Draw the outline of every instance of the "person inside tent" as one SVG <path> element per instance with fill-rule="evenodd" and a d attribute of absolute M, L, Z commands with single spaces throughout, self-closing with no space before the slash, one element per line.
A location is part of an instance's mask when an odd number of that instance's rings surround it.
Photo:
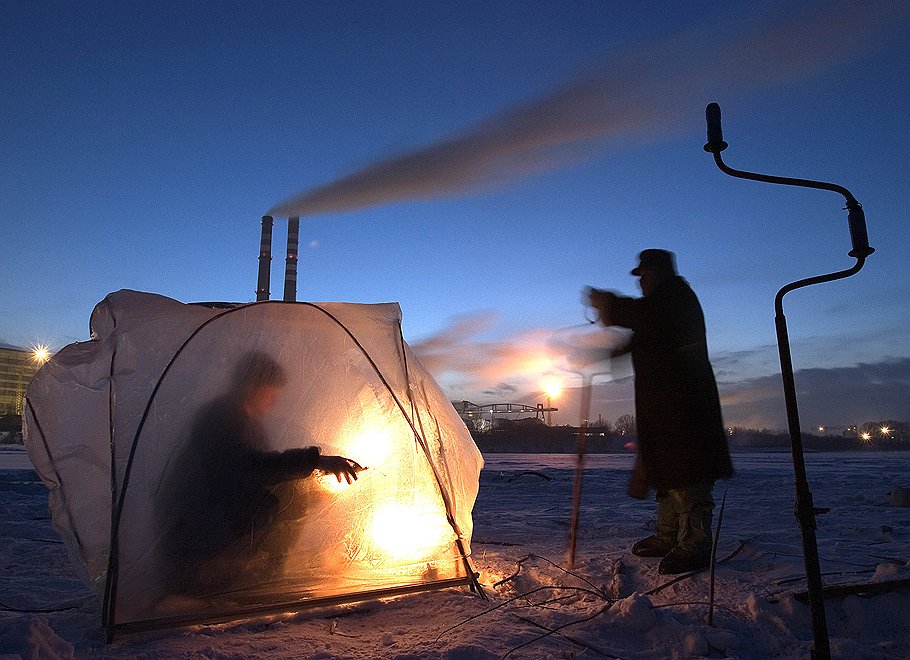
<path fill-rule="evenodd" d="M 635 376 L 635 404 L 639 451 L 629 495 L 643 499 L 649 488 L 655 488 L 658 511 L 656 533 L 635 543 L 630 552 L 641 557 L 663 557 L 658 572 L 671 575 L 709 566 L 711 545 L 712 493 L 715 480 L 732 477 L 733 469 L 723 427 L 718 392 L 708 354 L 704 316 L 699 301 L 687 282 L 677 274 L 673 252 L 652 248 L 639 253 L 639 265 L 630 272 L 640 278 L 641 298 L 622 297 L 608 291 L 589 288 L 586 292 L 587 302 L 598 311 L 601 323 L 632 329 L 630 348 Z"/>
<path fill-rule="evenodd" d="M 294 482 L 319 469 L 351 484 L 364 468 L 355 461 L 341 456 L 321 455 L 319 447 L 311 446 L 280 451 L 270 450 L 263 420 L 275 409 L 287 380 L 285 369 L 266 353 L 250 352 L 237 361 L 230 390 L 205 405 L 197 414 L 188 441 L 165 474 L 157 508 L 162 547 L 162 574 L 168 593 L 197 597 L 211 596 L 243 586 L 259 585 L 281 576 L 284 559 L 296 537 L 296 528 L 304 510 Z"/>

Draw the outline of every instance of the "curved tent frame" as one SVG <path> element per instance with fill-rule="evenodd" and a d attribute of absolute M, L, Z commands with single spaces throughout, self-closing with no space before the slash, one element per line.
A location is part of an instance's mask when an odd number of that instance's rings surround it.
<path fill-rule="evenodd" d="M 454 512 L 454 507 L 428 446 L 422 417 L 411 394 L 411 378 L 400 321 L 397 321 L 397 342 L 402 361 L 409 402 L 403 402 L 364 345 L 339 318 L 316 303 L 265 300 L 229 307 L 200 323 L 174 352 L 162 371 L 150 393 L 132 440 L 119 489 L 114 449 L 114 379 L 109 380 L 109 428 L 111 447 L 111 512 L 109 550 L 102 603 L 102 624 L 107 641 L 111 641 L 116 634 L 195 624 L 224 622 L 244 617 L 298 611 L 311 608 L 361 601 L 450 587 L 467 585 L 482 598 L 486 597 L 470 562 Z M 120 563 L 120 528 L 134 462 L 144 428 L 157 396 L 170 371 L 186 348 L 190 346 L 204 329 L 234 313 L 260 305 L 296 305 L 311 308 L 331 322 L 332 326 L 343 332 L 354 347 L 361 353 L 383 385 L 398 411 L 410 429 L 431 471 L 444 508 L 447 522 L 455 534 L 454 544 L 464 569 L 464 576 L 321 597 L 304 596 L 263 604 L 253 604 L 210 615 L 200 614 L 177 615 L 124 623 L 116 623 Z M 33 406 L 27 401 L 28 411 L 49 457 L 53 460 L 45 435 Z M 110 374 L 113 378 L 115 350 L 111 357 Z M 62 481 L 54 467 L 58 484 Z"/>

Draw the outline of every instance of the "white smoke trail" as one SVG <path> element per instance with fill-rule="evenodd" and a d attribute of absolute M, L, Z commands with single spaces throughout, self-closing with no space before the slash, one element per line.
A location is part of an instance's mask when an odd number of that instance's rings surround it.
<path fill-rule="evenodd" d="M 546 96 L 498 114 L 464 132 L 431 145 L 381 161 L 329 183 L 294 196 L 274 206 L 267 214 L 283 217 L 345 211 L 404 200 L 448 195 L 557 166 L 592 152 L 592 146 L 602 147 L 611 139 L 633 136 L 643 141 L 674 133 L 688 116 L 704 107 L 718 91 L 728 98 L 735 94 L 796 79 L 850 58 L 906 26 L 910 2 L 821 3 L 798 15 L 778 15 L 748 29 L 731 23 L 704 25 L 658 40 L 636 44 L 611 57 L 584 78 Z"/>

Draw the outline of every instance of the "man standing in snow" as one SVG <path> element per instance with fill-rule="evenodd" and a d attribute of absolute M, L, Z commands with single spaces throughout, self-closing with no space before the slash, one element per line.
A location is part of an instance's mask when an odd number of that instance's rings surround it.
<path fill-rule="evenodd" d="M 235 587 L 239 581 L 250 585 L 280 576 L 284 559 L 295 538 L 295 532 L 304 510 L 293 483 L 318 469 L 351 483 L 364 467 L 345 457 L 321 455 L 318 447 L 306 447 L 270 452 L 263 421 L 275 408 L 286 380 L 284 369 L 267 354 L 252 351 L 238 361 L 230 390 L 205 406 L 197 416 L 187 444 L 175 461 L 175 468 L 165 476 L 163 493 L 158 503 L 158 517 L 163 533 L 165 565 L 162 572 L 171 592 L 195 596 L 210 596 Z"/>
<path fill-rule="evenodd" d="M 710 563 L 711 525 L 714 504 L 712 493 L 715 479 L 732 477 L 733 470 L 722 422 L 717 386 L 708 356 L 704 318 L 698 299 L 686 281 L 676 273 L 673 253 L 660 249 L 647 249 L 639 254 L 639 265 L 630 273 L 640 278 L 641 298 L 622 297 L 611 292 L 592 288 L 587 291 L 588 303 L 598 310 L 600 321 L 606 326 L 619 326 L 632 329 L 630 348 L 635 375 L 635 401 L 639 451 L 630 492 L 633 496 L 644 497 L 648 488 L 655 488 L 658 510 L 656 533 L 635 543 L 631 550 L 633 554 L 644 557 L 663 557 L 658 570 L 665 574 L 683 573 L 705 567 Z"/>

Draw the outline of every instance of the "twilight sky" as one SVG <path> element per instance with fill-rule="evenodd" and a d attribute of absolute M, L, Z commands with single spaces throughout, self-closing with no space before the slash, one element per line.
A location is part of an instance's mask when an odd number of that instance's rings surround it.
<path fill-rule="evenodd" d="M 184 300 L 254 300 L 261 215 L 276 209 L 272 297 L 281 295 L 287 213 L 301 213 L 299 300 L 401 303 L 405 336 L 455 401 L 537 403 L 544 378 L 555 375 L 577 384 L 553 348 L 586 321 L 579 291 L 588 284 L 637 295 L 637 280 L 629 275 L 640 249 L 660 246 L 676 252 L 679 268 L 701 298 L 728 425 L 785 427 L 773 317 L 774 293 L 789 281 L 852 266 L 843 199 L 834 193 L 746 182 L 723 175 L 705 151 L 704 105 L 720 103 L 730 166 L 839 183 L 863 203 L 874 253 L 856 277 L 791 293 L 785 299 L 804 426 L 844 426 L 874 419 L 910 420 L 910 266 L 906 200 L 910 178 L 910 4 L 895 2 L 398 2 L 57 2 L 6 0 L 0 4 L 0 219 L 5 253 L 0 304 L 0 343 L 63 345 L 88 338 L 88 314 L 107 293 L 127 287 Z M 612 419 L 631 410 L 628 370 L 617 364 L 611 375 L 598 376 L 592 415 Z M 578 423 L 578 401 L 565 394 L 554 422 Z"/>

